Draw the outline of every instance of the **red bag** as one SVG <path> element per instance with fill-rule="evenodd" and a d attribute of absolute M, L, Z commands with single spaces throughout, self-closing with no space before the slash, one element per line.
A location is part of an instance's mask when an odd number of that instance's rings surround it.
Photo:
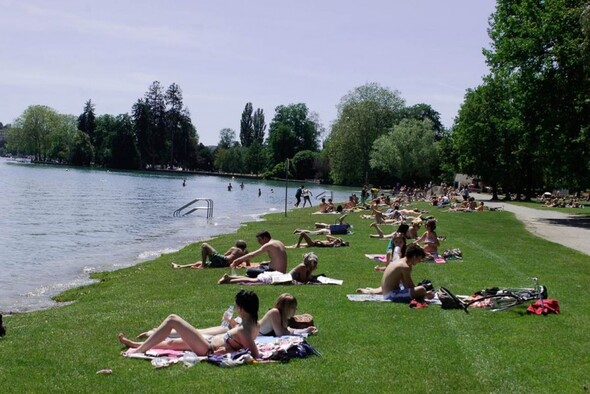
<path fill-rule="evenodd" d="M 559 314 L 560 310 L 558 300 L 552 299 L 546 299 L 542 300 L 537 300 L 527 308 L 527 313 L 533 313 L 537 315 L 546 315 L 552 313 Z"/>

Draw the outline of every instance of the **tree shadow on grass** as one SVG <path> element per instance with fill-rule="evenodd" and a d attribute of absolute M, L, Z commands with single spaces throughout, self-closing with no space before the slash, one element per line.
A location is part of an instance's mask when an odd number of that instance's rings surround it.
<path fill-rule="evenodd" d="M 570 216 L 566 218 L 554 218 L 540 219 L 540 221 L 554 225 L 566 226 L 583 228 L 590 229 L 590 216 Z"/>

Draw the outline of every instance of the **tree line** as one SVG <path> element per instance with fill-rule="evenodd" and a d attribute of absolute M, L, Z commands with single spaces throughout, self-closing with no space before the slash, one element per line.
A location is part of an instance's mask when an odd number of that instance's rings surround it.
<path fill-rule="evenodd" d="M 303 103 L 278 105 L 267 129 L 264 111 L 247 102 L 241 115 L 239 132 L 227 128 L 220 130 L 218 146 L 212 150 L 200 144 L 197 131 L 183 102 L 181 89 L 175 83 L 165 90 L 155 81 L 132 107 L 131 114 L 95 116 L 94 105 L 89 99 L 80 116 L 62 115 L 45 106 L 30 106 L 12 125 L 4 127 L 7 152 L 34 155 L 37 160 L 55 160 L 74 164 L 133 169 L 180 167 L 184 169 L 254 174 L 283 177 L 288 167 L 289 177 L 299 179 L 313 178 L 344 185 L 412 183 L 432 180 L 451 183 L 456 172 L 477 176 L 497 194 L 500 188 L 529 198 L 540 189 L 565 188 L 584 191 L 590 184 L 590 4 L 582 0 L 498 0 L 495 12 L 491 15 L 488 29 L 492 48 L 483 50 L 490 72 L 482 78 L 482 85 L 468 89 L 452 128 L 444 129 L 439 113 L 426 103 L 408 106 L 398 91 L 373 82 L 354 88 L 337 103 L 337 117 L 326 132 L 317 115 Z"/>
<path fill-rule="evenodd" d="M 542 189 L 568 188 L 575 191 L 584 190 L 590 186 L 590 2 L 581 0 L 498 0 L 495 11 L 490 19 L 489 35 L 493 46 L 483 52 L 491 72 L 483 78 L 483 83 L 467 92 L 452 131 L 452 150 L 448 156 L 456 160 L 457 166 L 463 172 L 477 174 L 493 188 L 495 197 L 499 188 L 529 198 Z"/>

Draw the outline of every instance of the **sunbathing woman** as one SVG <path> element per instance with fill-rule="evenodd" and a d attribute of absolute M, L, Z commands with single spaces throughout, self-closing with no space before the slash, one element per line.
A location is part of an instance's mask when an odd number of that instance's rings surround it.
<path fill-rule="evenodd" d="M 251 291 L 240 290 L 235 298 L 238 316 L 242 319 L 241 325 L 235 326 L 225 333 L 206 338 L 202 333 L 180 317 L 174 314 L 167 317 L 153 333 L 149 336 L 145 342 L 137 342 L 127 339 L 122 332 L 119 336 L 119 341 L 130 348 L 123 354 L 142 353 L 154 348 L 161 348 L 179 350 L 191 350 L 199 356 L 204 356 L 212 354 L 221 354 L 247 348 L 256 359 L 260 355 L 254 340 L 258 334 L 259 328 L 257 323 L 259 303 L 258 295 Z M 177 339 L 167 339 L 173 329 L 181 337 Z"/>
<path fill-rule="evenodd" d="M 313 326 L 308 327 L 304 329 L 295 329 L 288 326 L 288 320 L 295 315 L 297 307 L 297 300 L 292 294 L 284 293 L 279 296 L 275 302 L 274 307 L 269 310 L 262 318 L 259 322 L 260 330 L 260 335 L 269 336 L 274 336 L 279 337 L 284 335 L 297 334 L 303 334 L 307 333 L 311 334 L 317 332 L 317 328 Z"/>
<path fill-rule="evenodd" d="M 406 245 L 406 238 L 404 233 L 398 232 L 394 232 L 387 249 L 386 260 L 385 265 L 374 266 L 376 271 L 385 271 L 386 267 L 393 261 L 395 261 L 401 258 L 405 257 Z"/>
<path fill-rule="evenodd" d="M 347 242 L 340 238 L 325 234 L 326 240 L 314 240 L 305 232 L 301 232 L 297 244 L 293 247 L 297 248 L 301 247 L 302 242 L 304 239 L 307 244 L 302 247 L 340 247 L 349 246 L 348 242 Z"/>
<path fill-rule="evenodd" d="M 435 231 L 436 227 L 436 219 L 431 218 L 426 221 L 425 226 L 426 230 L 420 238 L 414 242 L 416 244 L 423 243 L 424 252 L 426 253 L 426 258 L 430 259 L 434 258 L 438 256 L 438 247 L 440 244 L 438 237 Z"/>
<path fill-rule="evenodd" d="M 303 255 L 303 262 L 294 267 L 289 273 L 291 276 L 292 280 L 303 283 L 312 282 L 317 279 L 311 273 L 317 268 L 318 258 L 315 253 L 307 253 Z M 285 274 L 275 271 L 269 271 L 260 274 L 255 278 L 251 278 L 247 276 L 237 276 L 225 274 L 219 279 L 218 284 L 252 283 L 256 283 L 271 284 L 274 278 Z"/>

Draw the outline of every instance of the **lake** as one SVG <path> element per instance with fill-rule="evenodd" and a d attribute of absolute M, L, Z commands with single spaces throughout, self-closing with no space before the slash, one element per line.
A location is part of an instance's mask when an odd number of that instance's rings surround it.
<path fill-rule="evenodd" d="M 46 308 L 55 305 L 50 297 L 66 289 L 91 283 L 88 275 L 94 272 L 118 269 L 156 258 L 162 254 L 175 252 L 187 244 L 202 241 L 218 234 L 233 232 L 244 222 L 258 220 L 262 214 L 285 211 L 285 182 L 164 172 L 139 172 L 113 171 L 19 163 L 0 157 L 0 313 L 21 312 Z M 197 198 L 207 198 L 213 200 L 213 218 L 207 219 L 205 210 L 198 210 L 187 216 L 173 217 L 174 211 Z M 315 196 L 321 193 L 333 193 L 334 201 L 345 201 L 353 189 L 311 184 L 306 184 Z M 300 183 L 290 182 L 287 194 L 288 208 L 293 206 L 295 190 Z M 232 191 L 226 190 L 229 182 L 233 185 Z M 194 206 L 206 206 L 203 201 Z M 244 183 L 243 189 L 238 185 Z"/>

